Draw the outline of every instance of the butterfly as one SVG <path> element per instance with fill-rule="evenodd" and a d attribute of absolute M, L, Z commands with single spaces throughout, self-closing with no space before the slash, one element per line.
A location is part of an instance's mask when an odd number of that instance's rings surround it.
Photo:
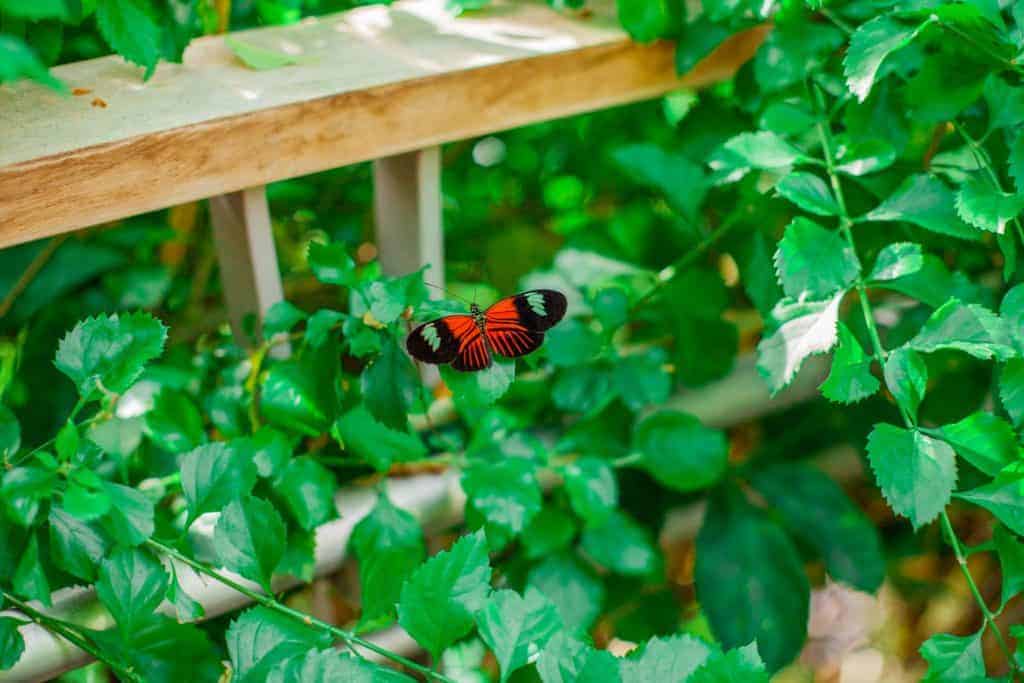
<path fill-rule="evenodd" d="M 567 300 L 563 294 L 555 290 L 537 289 L 503 298 L 485 310 L 471 303 L 469 315 L 449 315 L 420 325 L 409 334 L 406 341 L 406 347 L 411 356 L 421 361 L 434 364 L 450 364 L 454 370 L 469 372 L 482 370 L 492 365 L 492 352 L 508 358 L 524 356 L 536 350 L 543 342 L 545 332 L 559 322 L 566 312 Z"/>

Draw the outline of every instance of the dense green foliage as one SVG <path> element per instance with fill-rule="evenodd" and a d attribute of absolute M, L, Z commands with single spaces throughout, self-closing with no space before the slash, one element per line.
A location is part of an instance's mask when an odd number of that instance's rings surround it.
<path fill-rule="evenodd" d="M 364 653 L 362 635 L 397 622 L 442 666 L 439 674 L 385 652 L 411 674 L 479 681 L 487 669 L 507 681 L 761 681 L 796 658 L 805 640 L 814 567 L 859 590 L 877 591 L 894 559 L 911 547 L 956 556 L 981 616 L 974 635 L 935 634 L 920 647 L 933 681 L 1016 675 L 1015 633 L 995 620 L 1024 586 L 1024 460 L 1024 288 L 1020 260 L 1024 198 L 1024 87 L 1015 57 L 1024 47 L 1024 11 L 995 3 L 707 2 L 696 17 L 671 0 L 619 0 L 620 20 L 636 39 L 678 38 L 677 66 L 687 71 L 732 33 L 771 19 L 776 25 L 754 59 L 730 82 L 699 94 L 680 92 L 650 104 L 515 131 L 446 150 L 446 226 L 452 291 L 488 301 L 517 286 L 554 286 L 570 296 L 570 314 L 536 355 L 471 375 L 441 371 L 454 403 L 433 395 L 401 348 L 411 321 L 464 308 L 460 302 L 430 299 L 418 273 L 389 278 L 363 249 L 369 195 L 363 166 L 277 184 L 270 189 L 279 250 L 295 296 L 267 313 L 262 340 L 244 348 L 204 322 L 212 261 L 201 230 L 183 237 L 160 214 L 60 243 L 36 278 L 2 309 L 0 350 L 0 597 L 95 654 L 123 680 L 216 680 L 225 659 L 237 680 L 406 680 L 403 675 L 329 647 L 339 640 Z M 26 76 L 54 86 L 43 65 L 103 51 L 96 37 L 150 72 L 158 59 L 177 59 L 190 36 L 214 30 L 213 6 L 200 2 L 0 0 L 0 79 Z M 351 536 L 362 587 L 362 614 L 350 631 L 308 618 L 268 592 L 275 576 L 312 580 L 315 528 L 334 519 L 337 488 L 367 475 L 381 482 L 377 503 Z M 672 407 L 672 393 L 721 379 L 757 330 L 756 366 L 773 394 L 787 388 L 809 357 L 831 351 L 820 400 L 764 422 L 762 440 L 745 453 L 724 432 Z M 441 465 L 456 468 L 465 494 L 466 534 L 430 558 L 420 522 L 389 499 L 387 477 Z M 879 491 L 902 523 L 881 534 L 863 510 L 809 460 L 822 447 L 846 442 L 862 447 Z M 670 577 L 657 536 L 669 509 L 706 500 L 693 571 L 696 595 Z M 259 605 L 207 623 L 175 574 L 186 566 L 224 583 L 223 566 L 260 588 L 234 585 Z M 95 631 L 43 615 L 25 603 L 74 584 L 93 584 L 117 628 Z M 283 22 L 337 7 L 270 0 L 238 4 L 232 22 Z M 991 543 L 965 548 L 949 517 L 960 506 L 984 509 L 994 528 Z M 999 605 L 988 607 L 963 558 L 990 552 L 1003 568 Z M 0 286 L 8 290 L 47 246 L 36 244 L 0 253 Z M 22 655 L 16 619 L 0 617 L 0 668 Z M 619 660 L 593 642 L 598 624 L 641 647 Z M 1002 651 L 985 671 L 983 635 Z M 183 242 L 194 254 L 185 262 L 170 255 Z M 165 598 L 178 618 L 152 613 Z"/>

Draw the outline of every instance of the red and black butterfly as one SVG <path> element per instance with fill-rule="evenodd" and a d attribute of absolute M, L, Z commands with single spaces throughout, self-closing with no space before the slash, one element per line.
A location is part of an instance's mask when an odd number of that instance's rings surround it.
<path fill-rule="evenodd" d="M 540 289 L 525 292 L 499 300 L 485 311 L 471 303 L 469 315 L 450 315 L 422 324 L 410 333 L 406 342 L 408 352 L 416 359 L 433 364 L 450 363 L 453 369 L 461 371 L 478 371 L 491 366 L 492 352 L 508 358 L 524 356 L 540 347 L 544 338 L 544 332 L 559 322 L 566 312 L 567 300 L 563 294 L 553 290 Z"/>

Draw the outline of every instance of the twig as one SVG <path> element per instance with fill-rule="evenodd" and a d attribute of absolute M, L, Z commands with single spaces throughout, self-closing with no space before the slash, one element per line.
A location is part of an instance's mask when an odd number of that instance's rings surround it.
<path fill-rule="evenodd" d="M 66 239 L 68 235 L 64 234 L 52 238 L 46 245 L 33 259 L 18 279 L 0 302 L 0 318 L 5 317 L 12 307 L 16 300 L 32 282 L 42 269 L 49 261 L 57 249 Z"/>

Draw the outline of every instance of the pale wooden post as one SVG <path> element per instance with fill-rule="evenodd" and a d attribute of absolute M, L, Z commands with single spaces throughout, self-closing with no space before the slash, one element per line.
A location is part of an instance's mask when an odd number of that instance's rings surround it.
<path fill-rule="evenodd" d="M 221 280 L 232 329 L 239 343 L 248 346 L 251 340 L 244 334 L 243 321 L 248 314 L 255 315 L 257 339 L 261 333 L 260 321 L 270 307 L 283 299 L 283 289 L 272 234 L 271 222 L 264 186 L 258 186 L 210 198 L 211 224 L 221 272 Z"/>
<path fill-rule="evenodd" d="M 425 275 L 427 281 L 440 287 L 444 287 L 443 237 L 441 215 L 441 167 L 439 146 L 379 159 L 374 162 L 376 233 L 379 260 L 385 273 L 392 275 L 402 275 L 416 270 L 425 265 L 430 266 Z M 437 298 L 438 290 L 432 290 L 432 297 Z"/>

